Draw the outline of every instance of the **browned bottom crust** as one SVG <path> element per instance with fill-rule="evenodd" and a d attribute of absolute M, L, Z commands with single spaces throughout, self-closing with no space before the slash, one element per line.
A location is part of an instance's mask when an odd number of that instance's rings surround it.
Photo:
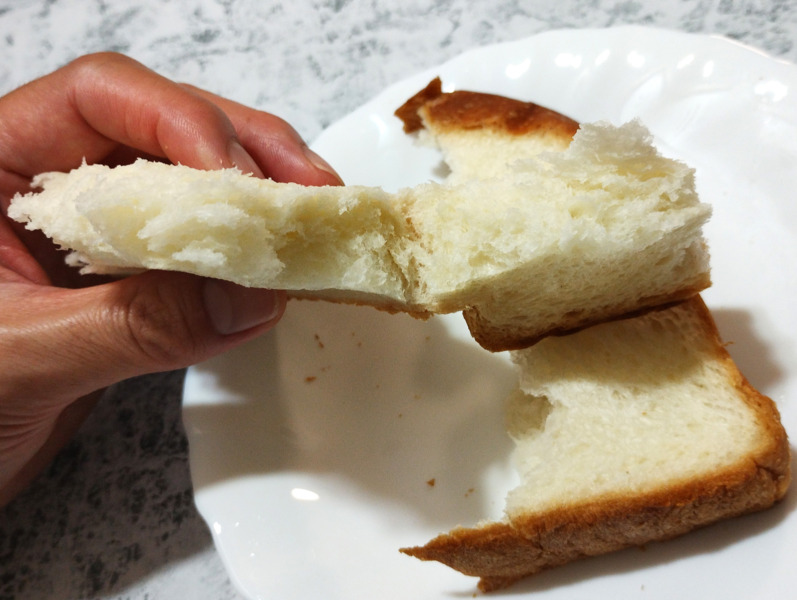
<path fill-rule="evenodd" d="M 637 317 L 656 310 L 663 310 L 694 297 L 711 285 L 710 277 L 706 274 L 704 278 L 691 287 L 685 288 L 666 296 L 647 297 L 635 304 L 633 310 L 624 311 L 618 306 L 607 307 L 602 311 L 594 311 L 588 314 L 574 312 L 560 322 L 555 329 L 542 330 L 538 328 L 522 330 L 522 326 L 509 326 L 484 317 L 479 306 L 469 307 L 462 312 L 470 333 L 474 340 L 485 349 L 492 352 L 519 350 L 530 347 L 546 337 L 569 335 L 592 326 L 607 322 Z"/>
<path fill-rule="evenodd" d="M 332 303 L 359 306 L 367 306 L 391 314 L 403 313 L 420 320 L 427 320 L 435 314 L 424 307 L 411 305 L 374 294 L 360 294 L 354 293 L 349 290 L 343 291 L 326 289 L 328 290 L 293 290 L 288 292 L 288 298 L 295 300 L 324 301 Z"/>
<path fill-rule="evenodd" d="M 437 537 L 421 547 L 404 548 L 400 551 L 425 561 L 436 560 L 465 574 L 480 577 L 478 588 L 486 592 L 506 587 L 520 579 L 578 559 L 672 538 L 721 520 L 768 508 L 783 497 L 789 482 L 788 459 L 780 456 L 776 470 L 749 461 L 726 473 L 697 484 L 689 484 L 637 499 L 614 498 L 583 505 L 573 505 L 559 511 L 530 516 L 512 524 L 501 522 L 474 528 L 458 528 Z M 788 446 L 784 443 L 781 450 L 788 455 Z"/>

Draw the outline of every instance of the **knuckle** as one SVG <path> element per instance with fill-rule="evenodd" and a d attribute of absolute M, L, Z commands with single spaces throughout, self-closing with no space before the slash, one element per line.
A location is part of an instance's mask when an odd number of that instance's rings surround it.
<path fill-rule="evenodd" d="M 111 72 L 126 64 L 132 64 L 133 60 L 119 53 L 107 51 L 85 54 L 72 60 L 66 67 L 67 70 L 71 70 L 77 77 L 86 76 L 94 77 L 99 74 Z"/>

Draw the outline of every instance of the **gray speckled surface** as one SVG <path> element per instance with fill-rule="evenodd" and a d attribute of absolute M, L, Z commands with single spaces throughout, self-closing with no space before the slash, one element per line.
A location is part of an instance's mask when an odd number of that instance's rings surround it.
<path fill-rule="evenodd" d="M 789 60 L 797 61 L 797 4 L 788 0 L 625 0 L 534 0 L 528 3 L 517 0 L 442 0 L 437 2 L 368 0 L 297 0 L 282 3 L 251 0 L 129 0 L 122 2 L 91 0 L 0 0 L 0 91 L 5 92 L 84 53 L 101 50 L 123 51 L 167 76 L 193 83 L 285 117 L 308 139 L 397 80 L 440 63 L 473 46 L 516 39 L 554 28 L 602 27 L 631 23 L 726 35 Z M 212 545 L 208 530 L 193 506 L 186 443 L 180 419 L 181 372 L 133 379 L 110 390 L 79 434 L 35 484 L 0 514 L 0 599 L 65 598 L 164 598 L 225 599 L 238 597 Z"/>

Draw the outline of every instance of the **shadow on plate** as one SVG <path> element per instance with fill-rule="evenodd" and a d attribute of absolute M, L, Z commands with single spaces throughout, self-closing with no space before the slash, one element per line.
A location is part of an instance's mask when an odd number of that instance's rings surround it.
<path fill-rule="evenodd" d="M 776 363 L 771 351 L 765 340 L 756 335 L 750 313 L 742 310 L 717 308 L 712 310 L 712 314 L 723 339 L 727 344 L 727 348 L 741 372 L 755 388 L 764 393 L 784 377 L 784 369 Z"/>
<path fill-rule="evenodd" d="M 197 489 L 235 478 L 279 472 L 330 474 L 346 480 L 376 502 L 381 500 L 413 507 L 420 515 L 444 526 L 482 519 L 496 492 L 485 488 L 484 477 L 493 468 L 504 473 L 512 445 L 503 423 L 504 400 L 516 383 L 516 375 L 507 357 L 482 350 L 470 338 L 460 315 L 421 321 L 402 315 L 391 315 L 371 309 L 304 301 L 291 303 L 288 313 L 277 329 L 253 343 L 195 368 L 187 382 L 184 418 L 191 443 L 192 475 Z M 499 511 L 509 484 L 497 496 L 501 501 Z"/>

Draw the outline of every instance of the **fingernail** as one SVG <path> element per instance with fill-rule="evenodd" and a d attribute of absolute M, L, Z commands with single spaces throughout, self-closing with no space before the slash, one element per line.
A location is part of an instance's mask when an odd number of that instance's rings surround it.
<path fill-rule="evenodd" d="M 282 302 L 277 292 L 272 290 L 248 288 L 224 281 L 211 279 L 206 281 L 203 291 L 203 297 L 206 311 L 210 320 L 217 332 L 223 335 L 228 335 L 244 331 L 272 321 L 278 317 L 282 310 Z"/>
<path fill-rule="evenodd" d="M 337 172 L 333 169 L 331 165 L 319 155 L 307 146 L 303 146 L 303 150 L 305 155 L 310 162 L 318 169 L 328 173 L 334 177 L 339 181 L 343 183 L 341 178 Z"/>
<path fill-rule="evenodd" d="M 239 169 L 244 173 L 251 174 L 256 177 L 263 178 L 264 174 L 251 156 L 237 140 L 232 140 L 228 147 L 228 156 L 233 165 Z"/>

